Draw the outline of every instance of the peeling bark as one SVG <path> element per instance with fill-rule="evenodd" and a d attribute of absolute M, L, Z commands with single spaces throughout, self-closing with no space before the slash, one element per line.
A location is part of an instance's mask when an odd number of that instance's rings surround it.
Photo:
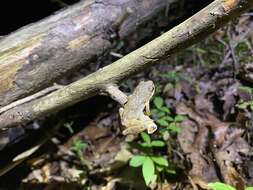
<path fill-rule="evenodd" d="M 138 26 L 165 9 L 165 7 L 176 2 L 178 0 L 152 0 L 146 1 L 124 0 L 119 1 L 113 0 L 100 1 L 92 0 L 86 0 L 59 12 L 37 23 L 32 24 L 17 31 L 4 38 L 0 42 L 0 107 L 36 92 L 52 84 L 59 78 L 63 77 L 67 73 L 84 65 L 90 62 L 110 48 L 112 48 L 112 34 L 122 39 L 135 30 Z"/>

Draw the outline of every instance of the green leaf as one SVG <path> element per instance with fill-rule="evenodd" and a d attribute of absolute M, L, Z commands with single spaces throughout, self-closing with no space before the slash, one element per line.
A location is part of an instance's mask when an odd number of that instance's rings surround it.
<path fill-rule="evenodd" d="M 168 107 L 162 106 L 164 107 L 160 107 L 159 110 L 168 114 L 171 114 L 171 112 Z"/>
<path fill-rule="evenodd" d="M 246 189 L 244 190 L 253 190 L 253 187 L 246 187 Z"/>
<path fill-rule="evenodd" d="M 160 112 L 159 111 L 158 109 L 151 109 L 151 115 L 156 115 Z"/>
<path fill-rule="evenodd" d="M 72 127 L 74 123 L 73 121 L 65 123 L 64 122 L 64 127 L 66 127 L 72 135 L 74 132 L 73 128 Z"/>
<path fill-rule="evenodd" d="M 208 187 L 214 190 L 237 190 L 235 188 L 227 184 L 225 184 L 220 182 L 216 182 L 214 183 L 210 183 L 209 182 Z"/>
<path fill-rule="evenodd" d="M 155 97 L 154 102 L 154 104 L 158 109 L 162 107 L 163 103 L 163 99 L 160 97 Z"/>
<path fill-rule="evenodd" d="M 148 144 L 152 143 L 151 142 L 151 139 L 149 135 L 147 133 L 143 132 L 141 134 L 142 139 Z"/>
<path fill-rule="evenodd" d="M 253 111 L 253 102 L 250 106 L 251 111 Z"/>
<path fill-rule="evenodd" d="M 146 157 L 144 156 L 138 155 L 136 155 L 132 157 L 129 163 L 130 166 L 134 167 L 138 167 L 142 165 L 144 160 L 145 160 Z"/>
<path fill-rule="evenodd" d="M 169 165 L 167 160 L 161 156 L 152 156 L 151 159 L 157 164 L 161 166 L 165 166 L 168 167 L 168 165 Z"/>
<path fill-rule="evenodd" d="M 151 142 L 151 145 L 154 147 L 164 147 L 166 145 L 164 141 L 159 140 L 155 140 Z"/>
<path fill-rule="evenodd" d="M 253 88 L 248 87 L 244 86 L 239 86 L 238 89 L 239 90 L 249 93 L 253 92 Z"/>
<path fill-rule="evenodd" d="M 170 123 L 168 127 L 166 128 L 169 130 L 176 133 L 179 133 L 181 130 L 177 125 L 176 123 Z"/>
<path fill-rule="evenodd" d="M 166 78 L 170 81 L 174 83 L 177 83 L 179 79 L 179 74 L 175 71 L 171 71 L 165 74 L 162 74 L 161 76 Z"/>
<path fill-rule="evenodd" d="M 166 113 L 164 112 L 158 112 L 157 115 L 158 118 L 160 118 L 166 115 Z"/>
<path fill-rule="evenodd" d="M 83 149 L 87 148 L 88 144 L 80 139 L 78 139 L 74 141 L 71 148 L 72 150 L 77 152 L 80 151 L 85 150 Z"/>
<path fill-rule="evenodd" d="M 160 172 L 164 170 L 165 168 L 163 166 L 157 165 L 155 166 L 157 171 Z"/>
<path fill-rule="evenodd" d="M 207 52 L 206 50 L 199 48 L 194 49 L 198 52 L 203 54 Z"/>
<path fill-rule="evenodd" d="M 152 145 L 148 143 L 144 142 L 140 144 L 142 147 L 152 147 Z"/>
<path fill-rule="evenodd" d="M 241 109 L 246 109 L 248 106 L 249 105 L 248 102 L 243 102 L 241 103 L 240 103 L 236 106 Z"/>
<path fill-rule="evenodd" d="M 167 167 L 165 171 L 169 174 L 176 174 L 176 171 L 172 169 L 168 168 Z"/>
<path fill-rule="evenodd" d="M 166 120 L 162 119 L 158 119 L 156 122 L 161 126 L 167 127 L 168 125 L 169 127 L 169 124 Z"/>
<path fill-rule="evenodd" d="M 174 119 L 175 122 L 181 122 L 186 119 L 184 118 L 186 117 L 179 115 L 177 115 Z"/>
<path fill-rule="evenodd" d="M 170 116 L 164 116 L 166 117 L 162 117 L 161 119 L 172 122 L 173 121 L 175 120 Z"/>
<path fill-rule="evenodd" d="M 144 179 L 146 185 L 149 185 L 153 178 L 155 174 L 155 168 L 154 163 L 151 159 L 150 157 L 146 157 L 143 163 L 142 168 L 142 172 Z"/>

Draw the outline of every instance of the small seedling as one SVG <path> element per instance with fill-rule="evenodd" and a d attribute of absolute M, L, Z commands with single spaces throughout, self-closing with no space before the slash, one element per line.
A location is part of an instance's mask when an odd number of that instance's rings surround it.
<path fill-rule="evenodd" d="M 175 171 L 169 168 L 169 164 L 167 160 L 163 156 L 157 155 L 153 155 L 153 148 L 160 148 L 165 146 L 166 145 L 164 141 L 158 140 L 151 140 L 150 136 L 146 133 L 142 132 L 141 135 L 143 142 L 139 143 L 141 147 L 146 149 L 146 152 L 142 152 L 145 154 L 141 155 L 136 155 L 132 157 L 129 163 L 131 167 L 142 167 L 142 174 L 146 185 L 148 186 L 152 181 L 156 180 L 158 174 L 162 172 L 166 172 L 172 174 L 176 173 L 175 172 Z"/>
<path fill-rule="evenodd" d="M 91 169 L 91 165 L 89 161 L 88 160 L 84 158 L 83 153 L 83 152 L 88 146 L 89 145 L 85 142 L 79 139 L 78 139 L 74 141 L 72 145 L 71 149 L 75 154 L 76 152 L 76 154 L 80 160 L 83 166 L 89 168 L 87 169 Z"/>
<path fill-rule="evenodd" d="M 84 185 L 83 190 L 91 190 L 91 186 L 89 184 L 85 184 L 87 185 Z"/>
<path fill-rule="evenodd" d="M 169 83 L 170 83 L 174 86 L 176 86 L 179 82 L 181 80 L 186 80 L 190 82 L 192 82 L 191 78 L 187 76 L 181 72 L 177 71 L 169 71 L 169 72 L 161 74 L 159 75 L 162 77 L 167 79 Z"/>
<path fill-rule="evenodd" d="M 64 123 L 64 127 L 66 127 L 72 135 L 74 132 L 73 128 L 72 127 L 74 123 L 73 121 L 69 122 Z"/>
<path fill-rule="evenodd" d="M 174 85 L 178 83 L 182 77 L 181 74 L 176 71 L 172 71 L 165 73 L 161 74 L 161 77 L 168 79 L 168 81 Z"/>
<path fill-rule="evenodd" d="M 238 108 L 242 109 L 246 110 L 244 109 L 249 109 L 252 113 L 253 109 L 253 100 L 249 101 L 240 101 L 237 105 Z"/>
<path fill-rule="evenodd" d="M 72 145 L 72 148 L 71 149 L 75 152 L 79 152 L 87 148 L 87 143 L 79 139 L 78 139 L 74 140 L 74 141 Z"/>
<path fill-rule="evenodd" d="M 210 188 L 213 190 L 236 190 L 235 188 L 227 184 L 220 182 L 215 182 L 213 183 L 209 183 L 208 186 Z M 246 187 L 245 190 L 253 190 L 253 187 Z"/>
<path fill-rule="evenodd" d="M 164 100 L 160 97 L 155 97 L 153 102 L 155 106 L 155 108 L 151 110 L 151 111 L 153 118 L 155 118 L 156 123 L 161 126 L 164 127 L 162 131 L 164 131 L 164 129 L 177 133 L 180 132 L 180 128 L 179 126 L 181 122 L 185 119 L 185 117 L 180 115 L 177 115 L 173 117 L 171 112 L 168 107 L 164 105 Z"/>
<path fill-rule="evenodd" d="M 239 103 L 237 105 L 238 108 L 241 109 L 245 110 L 248 109 L 252 112 L 253 112 L 253 98 L 252 100 L 253 94 L 253 88 L 242 86 L 238 88 L 243 91 L 244 91 L 249 94 L 251 95 L 251 100 L 245 101 L 241 101 L 243 100 L 239 101 Z"/>

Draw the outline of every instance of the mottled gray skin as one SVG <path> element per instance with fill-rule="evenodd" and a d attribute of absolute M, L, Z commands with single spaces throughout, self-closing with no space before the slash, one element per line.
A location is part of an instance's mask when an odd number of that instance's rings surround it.
<path fill-rule="evenodd" d="M 125 128 L 124 132 L 123 130 L 123 135 L 136 134 L 146 130 L 150 134 L 155 132 L 157 128 L 156 124 L 154 122 L 148 115 L 150 114 L 149 103 L 154 93 L 155 89 L 155 87 L 152 81 L 143 81 L 139 83 L 139 84 L 135 89 L 132 95 L 128 96 L 128 100 L 124 107 L 119 109 L 122 124 Z"/>

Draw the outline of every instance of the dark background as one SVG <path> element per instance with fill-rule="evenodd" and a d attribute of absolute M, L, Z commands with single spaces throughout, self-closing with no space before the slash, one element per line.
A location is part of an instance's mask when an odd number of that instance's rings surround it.
<path fill-rule="evenodd" d="M 1 25 L 0 30 L 0 36 L 6 35 L 13 31 L 17 30 L 17 29 L 30 23 L 32 23 L 42 19 L 52 14 L 56 11 L 62 8 L 60 4 L 55 0 L 31 0 L 33 1 L 27 0 L 8 0 L 0 3 L 4 3 L 0 5 L 0 21 Z M 79 1 L 80 0 L 64 0 L 63 2 L 69 5 L 70 5 Z"/>

